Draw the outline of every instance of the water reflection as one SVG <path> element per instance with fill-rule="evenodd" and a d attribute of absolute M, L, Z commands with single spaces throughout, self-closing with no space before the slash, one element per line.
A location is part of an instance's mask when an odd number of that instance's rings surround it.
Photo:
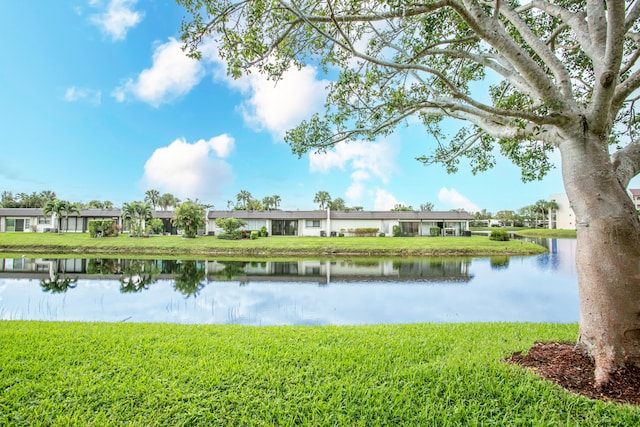
<path fill-rule="evenodd" d="M 233 323 L 253 325 L 294 324 L 339 324 L 495 321 L 527 321 L 572 322 L 577 320 L 577 281 L 575 271 L 575 241 L 567 240 L 543 241 L 550 253 L 529 257 L 384 259 L 264 260 L 148 260 L 101 258 L 78 259 L 12 258 L 0 259 L 0 319 L 167 322 L 180 323 Z"/>
<path fill-rule="evenodd" d="M 73 278 L 63 275 L 59 273 L 54 273 L 51 277 L 47 277 L 40 280 L 40 285 L 43 291 L 47 292 L 56 293 L 61 293 L 65 292 L 69 289 L 75 288 L 77 283 L 78 278 Z"/>
<path fill-rule="evenodd" d="M 205 286 L 206 273 L 203 262 L 201 262 L 190 260 L 186 260 L 178 264 L 177 273 L 174 274 L 174 289 L 182 294 L 186 297 L 193 296 L 195 297 Z"/>
<path fill-rule="evenodd" d="M 392 260 L 369 259 L 261 261 L 213 260 L 196 261 L 190 260 L 155 260 L 95 258 L 85 259 L 58 259 L 0 258 L 0 277 L 32 278 L 47 269 L 47 275 L 73 273 L 77 279 L 116 279 L 120 281 L 122 293 L 137 292 L 147 289 L 161 278 L 175 281 L 176 290 L 188 296 L 195 294 L 203 287 L 204 282 L 225 281 L 237 281 L 243 285 L 255 282 L 270 282 L 289 281 L 312 282 L 324 285 L 331 283 L 373 281 L 408 282 L 469 282 L 473 276 L 469 271 L 472 258 L 433 258 Z"/>

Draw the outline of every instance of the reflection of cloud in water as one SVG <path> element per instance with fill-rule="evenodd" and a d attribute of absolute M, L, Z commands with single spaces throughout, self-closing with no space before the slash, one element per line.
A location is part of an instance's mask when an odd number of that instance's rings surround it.
<path fill-rule="evenodd" d="M 390 281 L 388 277 L 378 281 L 351 281 L 331 282 L 327 285 L 288 278 L 284 281 L 255 281 L 241 286 L 238 281 L 208 281 L 197 295 L 187 298 L 174 290 L 173 280 L 161 279 L 139 293 L 121 294 L 119 280 L 79 279 L 76 287 L 63 294 L 42 293 L 38 280 L 0 278 L 0 319 L 10 319 L 200 323 L 231 323 L 247 325 L 292 325 L 451 322 L 498 321 L 575 322 L 578 318 L 578 301 L 573 252 L 565 258 L 564 248 L 559 247 L 553 255 L 558 262 L 540 257 L 549 256 L 511 257 L 504 268 L 495 269 L 496 262 L 486 258 L 472 260 L 468 271 L 473 280 L 468 282 L 406 281 Z"/>

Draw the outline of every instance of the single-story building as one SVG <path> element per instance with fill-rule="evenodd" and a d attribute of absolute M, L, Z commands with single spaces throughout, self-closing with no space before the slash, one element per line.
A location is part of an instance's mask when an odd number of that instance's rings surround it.
<path fill-rule="evenodd" d="M 242 220 L 248 223 L 242 228 L 248 231 L 258 231 L 265 227 L 270 236 L 337 236 L 378 235 L 393 236 L 394 226 L 398 226 L 402 236 L 420 236 L 443 235 L 460 236 L 469 230 L 469 222 L 474 219 L 469 213 L 456 211 L 333 211 L 329 210 L 299 211 L 282 211 L 278 210 L 262 211 L 228 210 L 209 211 L 207 229 L 211 235 L 223 232 L 215 223 L 216 218 L 234 218 Z"/>
<path fill-rule="evenodd" d="M 357 236 L 362 235 L 377 236 L 382 233 L 386 236 L 393 236 L 395 226 L 402 236 L 462 235 L 469 230 L 469 222 L 474 219 L 469 213 L 454 211 L 432 212 L 400 211 L 323 211 L 319 210 L 307 211 L 283 211 L 279 210 L 263 211 L 228 210 L 212 210 L 207 213 L 206 227 L 200 233 L 219 234 L 223 231 L 215 224 L 215 218 L 234 218 L 246 221 L 245 231 L 260 231 L 264 226 L 270 236 Z M 44 232 L 57 230 L 59 222 L 55 216 L 44 214 L 42 208 L 0 208 L 0 232 Z M 79 215 L 74 213 L 62 218 L 61 229 L 66 232 L 88 232 L 88 221 L 112 219 L 120 226 L 124 226 L 120 209 L 82 209 Z M 165 233 L 177 234 L 177 229 L 172 225 L 173 211 L 155 211 L 153 217 L 163 220 Z"/>
<path fill-rule="evenodd" d="M 58 219 L 50 214 L 44 214 L 42 208 L 0 208 L 0 232 L 44 232 L 57 230 L 59 226 Z M 68 215 L 68 217 L 63 216 L 61 224 L 62 230 L 66 232 L 86 232 L 88 228 L 88 221 L 93 220 L 97 220 L 114 219 L 120 226 L 121 222 L 120 216 L 121 212 L 119 209 L 82 209 L 79 215 L 75 213 Z"/>

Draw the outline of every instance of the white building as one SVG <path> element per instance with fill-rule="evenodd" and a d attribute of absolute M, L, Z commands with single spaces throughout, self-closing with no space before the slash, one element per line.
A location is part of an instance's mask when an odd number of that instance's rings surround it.
<path fill-rule="evenodd" d="M 474 219 L 469 213 L 454 211 L 439 212 L 433 211 L 426 212 L 418 211 L 324 211 L 320 210 L 310 211 L 256 211 L 232 210 L 230 211 L 208 211 L 208 230 L 216 235 L 224 231 L 215 225 L 215 218 L 234 218 L 246 221 L 245 230 L 259 230 L 264 226 L 270 236 L 356 236 L 360 235 L 377 236 L 383 233 L 388 237 L 392 237 L 396 226 L 402 236 L 459 236 L 467 234 L 469 227 L 469 222 Z"/>

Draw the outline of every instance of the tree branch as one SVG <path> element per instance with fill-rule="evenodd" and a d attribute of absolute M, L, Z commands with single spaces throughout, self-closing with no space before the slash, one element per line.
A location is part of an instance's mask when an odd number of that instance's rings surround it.
<path fill-rule="evenodd" d="M 622 149 L 613 154 L 612 159 L 615 172 L 618 180 L 625 189 L 627 188 L 631 179 L 640 174 L 640 140 L 635 140 Z"/>

